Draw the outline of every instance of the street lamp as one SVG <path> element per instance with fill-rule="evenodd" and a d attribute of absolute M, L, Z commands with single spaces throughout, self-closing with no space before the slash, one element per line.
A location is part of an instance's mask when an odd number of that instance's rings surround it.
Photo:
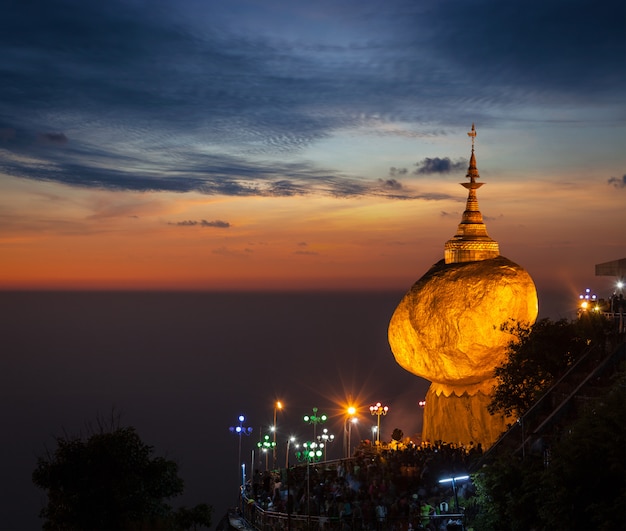
<path fill-rule="evenodd" d="M 456 486 L 456 482 L 461 480 L 465 480 L 469 479 L 469 475 L 463 475 L 465 476 L 460 476 L 448 478 L 443 479 L 439 480 L 439 483 L 447 483 L 452 482 L 453 491 L 455 500 L 455 510 L 457 514 L 459 511 L 458 498 Z"/>
<path fill-rule="evenodd" d="M 355 418 L 356 408 L 351 406 L 347 408 L 348 417 L 345 419 L 344 426 L 344 441 L 346 456 L 346 458 L 349 458 L 351 453 L 351 437 L 352 425 L 357 423 L 359 419 Z M 345 442 L 346 432 L 347 434 L 347 445 Z"/>
<path fill-rule="evenodd" d="M 295 443 L 296 439 L 292 436 L 287 440 L 286 455 L 285 463 L 285 467 L 288 471 L 289 467 L 289 455 L 290 445 L 291 443 Z"/>
<path fill-rule="evenodd" d="M 324 445 L 320 443 L 306 441 L 302 446 L 304 451 L 297 451 L 296 456 L 299 461 L 306 461 L 307 467 L 307 483 L 306 487 L 307 497 L 307 518 L 310 517 L 310 463 L 318 461 L 322 458 Z"/>
<path fill-rule="evenodd" d="M 369 409 L 371 414 L 377 416 L 377 424 L 376 435 L 377 439 L 376 440 L 378 445 L 380 442 L 380 419 L 381 415 L 386 415 L 389 409 L 387 405 L 383 406 L 379 401 L 375 405 L 371 405 Z"/>
<path fill-rule="evenodd" d="M 244 427 L 243 424 L 245 420 L 244 414 L 238 417 L 239 424 L 236 426 L 230 426 L 229 430 L 239 436 L 238 455 L 238 477 L 241 469 L 242 472 L 242 481 L 241 485 L 245 485 L 245 474 L 244 469 L 241 462 L 241 436 L 244 435 L 249 436 L 252 432 L 252 427 Z"/>
<path fill-rule="evenodd" d="M 322 435 L 317 436 L 317 439 L 321 446 L 323 446 L 324 457 L 324 461 L 328 460 L 326 454 L 328 444 L 334 441 L 335 436 L 329 433 L 327 428 L 324 428 Z"/>
<path fill-rule="evenodd" d="M 319 408 L 315 407 L 311 409 L 313 410 L 313 415 L 305 415 L 303 418 L 304 422 L 309 424 L 313 424 L 314 430 L 314 439 L 317 439 L 316 432 L 317 424 L 324 423 L 328 418 L 326 414 L 320 414 L 319 417 L 317 413 Z"/>
<path fill-rule="evenodd" d="M 580 304 L 579 311 L 598 311 L 597 300 L 597 296 L 594 294 L 592 294 L 590 289 L 586 288 L 584 293 L 579 295 Z"/>
<path fill-rule="evenodd" d="M 258 442 L 257 445 L 258 448 L 265 453 L 266 460 L 265 468 L 267 472 L 268 469 L 268 453 L 270 449 L 275 449 L 276 444 L 274 441 L 270 441 L 270 436 L 266 434 L 263 439 L 263 440 Z"/>
<path fill-rule="evenodd" d="M 273 441 L 274 445 L 273 454 L 273 469 L 276 469 L 276 444 L 277 422 L 277 410 L 282 410 L 283 406 L 281 401 L 276 401 L 274 405 L 273 425 L 271 429 L 273 432 Z"/>

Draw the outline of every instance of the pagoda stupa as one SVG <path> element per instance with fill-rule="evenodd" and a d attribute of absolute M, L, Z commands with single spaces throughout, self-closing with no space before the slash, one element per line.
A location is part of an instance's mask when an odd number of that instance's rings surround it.
<path fill-rule="evenodd" d="M 444 258 L 431 267 L 409 290 L 398 305 L 390 321 L 388 332 L 389 343 L 396 362 L 408 371 L 432 382 L 425 400 L 422 441 L 442 441 L 459 444 L 480 443 L 486 450 L 506 428 L 511 419 L 490 415 L 487 410 L 495 382 L 493 369 L 506 360 L 506 349 L 512 337 L 500 327 L 511 320 L 533 324 L 538 314 L 537 294 L 533 280 L 522 267 L 500 255 L 498 242 L 489 237 L 477 200 L 477 189 L 481 187 L 475 154 L 476 131 L 473 124 L 469 135 L 473 141 L 467 176 L 469 182 L 461 183 L 468 191 L 466 207 L 456 233 L 444 246 Z"/>

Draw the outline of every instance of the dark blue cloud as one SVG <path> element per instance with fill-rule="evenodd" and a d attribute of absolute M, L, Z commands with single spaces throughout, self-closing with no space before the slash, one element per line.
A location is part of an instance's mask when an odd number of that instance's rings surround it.
<path fill-rule="evenodd" d="M 456 172 L 461 171 L 467 167 L 467 161 L 461 160 L 454 162 L 448 157 L 440 158 L 441 157 L 427 158 L 415 163 L 416 168 L 414 173 L 419 175 L 423 174 L 446 173 L 450 173 L 452 170 Z"/>
<path fill-rule="evenodd" d="M 610 105 L 623 101 L 624 2 L 614 0 L 608 2 L 540 0 L 520 4 L 489 0 L 424 1 L 394 0 L 384 3 L 368 1 L 297 3 L 273 0 L 254 6 L 236 0 L 226 3 L 183 0 L 85 2 L 81 0 L 10 2 L 0 17 L 0 146 L 8 154 L 0 160 L 2 170 L 14 176 L 113 189 L 195 191 L 211 194 L 284 196 L 323 193 L 339 196 L 377 194 L 398 198 L 415 197 L 410 190 L 341 174 L 335 170 L 297 161 L 302 150 L 340 130 L 367 124 L 369 120 L 426 124 L 434 134 L 459 124 L 508 118 L 492 110 L 521 109 L 530 103 L 546 106 Z"/>
<path fill-rule="evenodd" d="M 616 188 L 626 188 L 626 174 L 624 175 L 623 175 L 621 179 L 614 177 L 612 177 L 608 179 L 608 183 Z"/>

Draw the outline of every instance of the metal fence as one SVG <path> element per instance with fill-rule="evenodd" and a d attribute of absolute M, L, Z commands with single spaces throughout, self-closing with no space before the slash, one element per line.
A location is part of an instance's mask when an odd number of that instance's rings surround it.
<path fill-rule="evenodd" d="M 309 531 L 318 530 L 341 531 L 404 531 L 415 530 L 444 531 L 464 531 L 464 514 L 458 513 L 435 514 L 426 516 L 418 515 L 407 518 L 387 517 L 381 520 L 367 522 L 361 517 L 352 516 L 348 518 L 326 516 L 295 514 L 289 514 L 265 510 L 252 500 L 244 497 L 242 501 L 243 516 L 248 523 L 258 531 Z"/>

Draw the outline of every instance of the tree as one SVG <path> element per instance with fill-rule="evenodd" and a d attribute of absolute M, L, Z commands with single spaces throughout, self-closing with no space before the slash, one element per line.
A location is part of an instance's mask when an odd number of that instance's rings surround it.
<path fill-rule="evenodd" d="M 544 498 L 541 511 L 546 529 L 586 530 L 591 529 L 605 530 L 622 529 L 626 520 L 626 440 L 626 375 L 623 364 L 621 369 L 614 377 L 608 392 L 586 409 L 583 414 L 565 429 L 551 452 L 551 462 L 544 475 Z"/>
<path fill-rule="evenodd" d="M 507 359 L 503 364 L 495 368 L 494 374 L 497 381 L 492 399 L 488 409 L 491 414 L 501 413 L 507 416 L 514 415 L 519 417 L 576 361 L 592 345 L 602 346 L 607 333 L 607 322 L 602 315 L 586 315 L 576 321 L 543 319 L 532 325 L 512 321 L 503 325 L 502 329 L 509 332 L 513 337 L 508 346 Z"/>
<path fill-rule="evenodd" d="M 485 467 L 471 478 L 476 490 L 476 503 L 479 508 L 477 515 L 472 523 L 475 528 L 484 531 L 524 531 L 530 529 L 537 529 L 538 515 L 538 506 L 541 501 L 537 478 L 541 471 L 541 463 L 528 460 L 524 463 L 517 459 L 506 456 L 501 456 L 496 461 Z"/>
<path fill-rule="evenodd" d="M 606 530 L 622 529 L 626 518 L 626 469 L 625 458 L 626 438 L 626 373 L 622 364 L 606 387 L 598 382 L 605 390 L 584 408 L 578 416 L 563 425 L 550 450 L 550 458 L 547 462 L 542 455 L 527 454 L 523 460 L 510 455 L 502 455 L 493 462 L 485 465 L 472 478 L 477 490 L 478 515 L 472 523 L 482 531 L 521 531 L 529 529 L 541 529 L 583 531 L 591 529 Z"/>
<path fill-rule="evenodd" d="M 194 521 L 185 509 L 177 519 L 177 514 L 165 500 L 180 495 L 183 491 L 183 481 L 178 475 L 178 466 L 176 462 L 160 457 L 152 457 L 154 447 L 144 444 L 133 427 L 111 427 L 107 430 L 100 424 L 100 430 L 84 439 L 80 437 L 56 437 L 57 449 L 38 459 L 32 478 L 34 484 L 47 492 L 48 502 L 39 515 L 44 519 L 44 529 L 188 529 L 197 523 L 209 526 L 211 507 L 204 506 L 190 515 L 199 517 Z"/>

